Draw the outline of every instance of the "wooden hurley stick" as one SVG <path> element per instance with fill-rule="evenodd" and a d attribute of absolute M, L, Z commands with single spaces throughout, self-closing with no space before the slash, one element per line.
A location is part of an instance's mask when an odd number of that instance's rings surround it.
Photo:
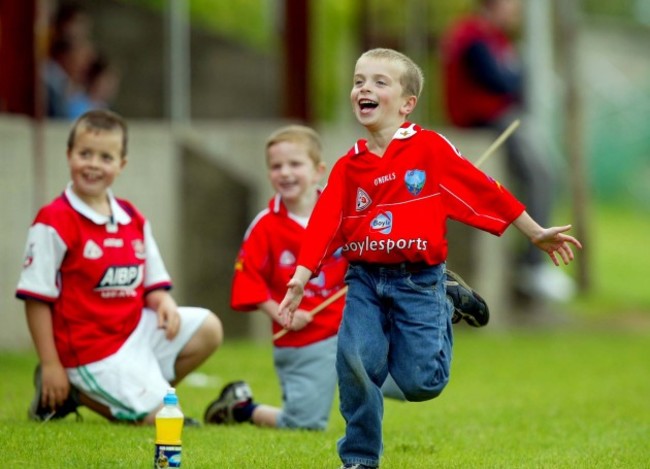
<path fill-rule="evenodd" d="M 349 287 L 345 286 L 327 298 L 321 303 L 309 312 L 309 315 L 312 317 L 317 314 L 344 295 L 345 295 Z M 273 341 L 281 337 L 282 337 L 290 331 L 289 329 L 283 329 L 273 335 Z"/>
<path fill-rule="evenodd" d="M 478 160 L 476 161 L 475 166 L 480 167 L 508 137 L 515 131 L 520 124 L 520 120 L 516 118 L 516 120 L 512 122 L 492 144 L 488 148 Z"/>
<path fill-rule="evenodd" d="M 516 118 L 488 148 L 478 159 L 475 164 L 476 167 L 480 167 L 503 143 L 518 127 L 520 124 L 520 120 Z M 342 296 L 347 293 L 348 287 L 344 286 L 313 309 L 309 314 L 312 317 L 320 312 Z M 283 329 L 273 335 L 273 340 L 280 338 L 287 334 L 291 330 L 287 329 Z"/>

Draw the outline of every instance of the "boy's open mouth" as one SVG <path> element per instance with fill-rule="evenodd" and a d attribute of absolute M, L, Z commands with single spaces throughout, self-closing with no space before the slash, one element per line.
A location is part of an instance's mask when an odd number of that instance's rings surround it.
<path fill-rule="evenodd" d="M 377 108 L 378 104 L 377 102 L 366 99 L 361 99 L 363 100 L 359 100 L 359 107 L 363 110 L 368 109 L 372 109 Z"/>

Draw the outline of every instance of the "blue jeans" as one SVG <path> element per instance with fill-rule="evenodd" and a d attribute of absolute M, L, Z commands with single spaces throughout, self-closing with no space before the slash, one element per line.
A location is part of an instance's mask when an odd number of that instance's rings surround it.
<path fill-rule="evenodd" d="M 444 285 L 445 265 L 441 264 L 411 272 L 407 263 L 398 268 L 378 267 L 368 264 L 352 264 L 345 278 L 349 288 L 338 340 L 337 357 L 337 371 L 339 379 L 340 411 L 346 422 L 345 434 L 338 442 L 338 453 L 344 464 L 360 464 L 377 467 L 383 449 L 382 438 L 383 397 L 380 389 L 389 372 L 409 401 L 422 401 L 436 398 L 448 383 L 453 341 L 451 323 L 452 304 L 447 299 Z"/>

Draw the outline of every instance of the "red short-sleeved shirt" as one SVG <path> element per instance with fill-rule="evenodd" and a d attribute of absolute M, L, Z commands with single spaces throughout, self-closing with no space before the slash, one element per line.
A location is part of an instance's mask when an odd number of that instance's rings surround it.
<path fill-rule="evenodd" d="M 287 291 L 287 282 L 291 279 L 296 267 L 296 262 L 303 240 L 305 228 L 289 214 L 280 197 L 277 195 L 270 200 L 268 208 L 258 214 L 249 227 L 246 234 L 236 261 L 231 294 L 231 307 L 239 311 L 251 311 L 256 309 L 259 304 L 271 299 L 280 303 Z M 313 317 L 313 321 L 300 331 L 293 331 L 276 340 L 274 345 L 282 347 L 300 347 L 337 335 L 345 299 L 341 298 Z M 334 253 L 326 259 L 317 275 L 305 286 L 305 295 L 300 308 L 309 311 L 345 285 L 343 281 L 348 264 L 339 253 Z M 273 322 L 273 333 L 282 329 L 280 325 Z"/>
<path fill-rule="evenodd" d="M 109 195 L 113 219 L 94 212 L 68 188 L 62 195 L 40 210 L 29 230 L 23 268 L 16 291 L 17 298 L 39 300 L 51 304 L 55 344 L 63 367 L 76 367 L 102 359 L 117 351 L 137 326 L 144 307 L 144 295 L 150 290 L 172 286 L 147 220 L 128 202 Z"/>

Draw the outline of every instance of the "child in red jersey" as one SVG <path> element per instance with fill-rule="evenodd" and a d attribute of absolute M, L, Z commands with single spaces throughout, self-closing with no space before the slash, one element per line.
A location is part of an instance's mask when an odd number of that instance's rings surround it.
<path fill-rule="evenodd" d="M 73 124 L 68 141 L 67 157 L 71 180 L 64 193 L 40 210 L 29 230 L 24 265 L 15 296 L 24 300 L 28 326 L 40 360 L 35 375 L 36 394 L 29 409 L 29 418 L 41 421 L 63 417 L 83 404 L 111 420 L 151 424 L 169 386 L 175 385 L 207 358 L 222 341 L 222 327 L 218 318 L 207 309 L 178 307 L 170 294 L 171 280 L 166 270 L 148 221 L 130 202 L 115 197 L 110 188 L 127 163 L 127 127 L 123 119 L 111 111 L 86 112 Z"/>
<path fill-rule="evenodd" d="M 340 408 L 346 423 L 345 435 L 338 441 L 338 453 L 345 467 L 378 467 L 383 446 L 381 434 L 383 403 L 380 387 L 389 372 L 409 401 L 431 400 L 440 394 L 448 382 L 452 350 L 451 303 L 445 294 L 446 220 L 451 218 L 497 235 L 501 235 L 511 223 L 559 266 L 558 256 L 567 264 L 574 258 L 571 244 L 581 247 L 576 239 L 564 233 L 571 225 L 543 229 L 526 213 L 524 206 L 500 184 L 479 170 L 459 153 L 444 137 L 407 121 L 408 115 L 414 110 L 423 85 L 422 72 L 414 62 L 401 53 L 388 49 L 373 49 L 361 55 L 356 64 L 351 99 L 356 118 L 368 131 L 368 140 L 359 140 L 348 153 L 337 161 L 312 215 L 297 262 L 298 266 L 280 306 L 280 313 L 289 328 L 304 293 L 304 287 L 329 253 L 339 249 L 350 264 L 345 280 L 349 288 L 339 335 L 336 366 L 339 380 Z"/>
<path fill-rule="evenodd" d="M 245 381 L 239 381 L 227 384 L 218 397 L 205 411 L 205 423 L 226 424 L 250 421 L 257 425 L 281 428 L 324 429 L 328 422 L 337 381 L 335 370 L 336 337 L 341 319 L 344 301 L 341 297 L 315 315 L 308 314 L 342 288 L 348 263 L 337 251 L 322 263 L 318 275 L 306 285 L 306 297 L 301 309 L 297 310 L 290 332 L 284 334 L 277 306 L 286 292 L 286 285 L 296 268 L 296 261 L 310 215 L 321 192 L 318 184 L 325 173 L 320 137 L 312 128 L 292 124 L 274 132 L 266 141 L 266 159 L 269 180 L 275 192 L 267 208 L 257 215 L 246 232 L 236 263 L 232 286 L 231 307 L 243 313 L 261 309 L 271 320 L 273 334 L 280 335 L 274 339 L 274 364 L 282 387 L 283 409 L 254 403 L 251 389 Z M 450 295 L 459 305 L 457 315 L 469 322 L 474 319 L 484 325 L 488 317 L 487 306 L 467 287 L 450 286 Z M 404 396 L 389 376 L 382 388 L 383 396 L 403 400 Z M 466 296 L 460 308 L 459 294 Z"/>

